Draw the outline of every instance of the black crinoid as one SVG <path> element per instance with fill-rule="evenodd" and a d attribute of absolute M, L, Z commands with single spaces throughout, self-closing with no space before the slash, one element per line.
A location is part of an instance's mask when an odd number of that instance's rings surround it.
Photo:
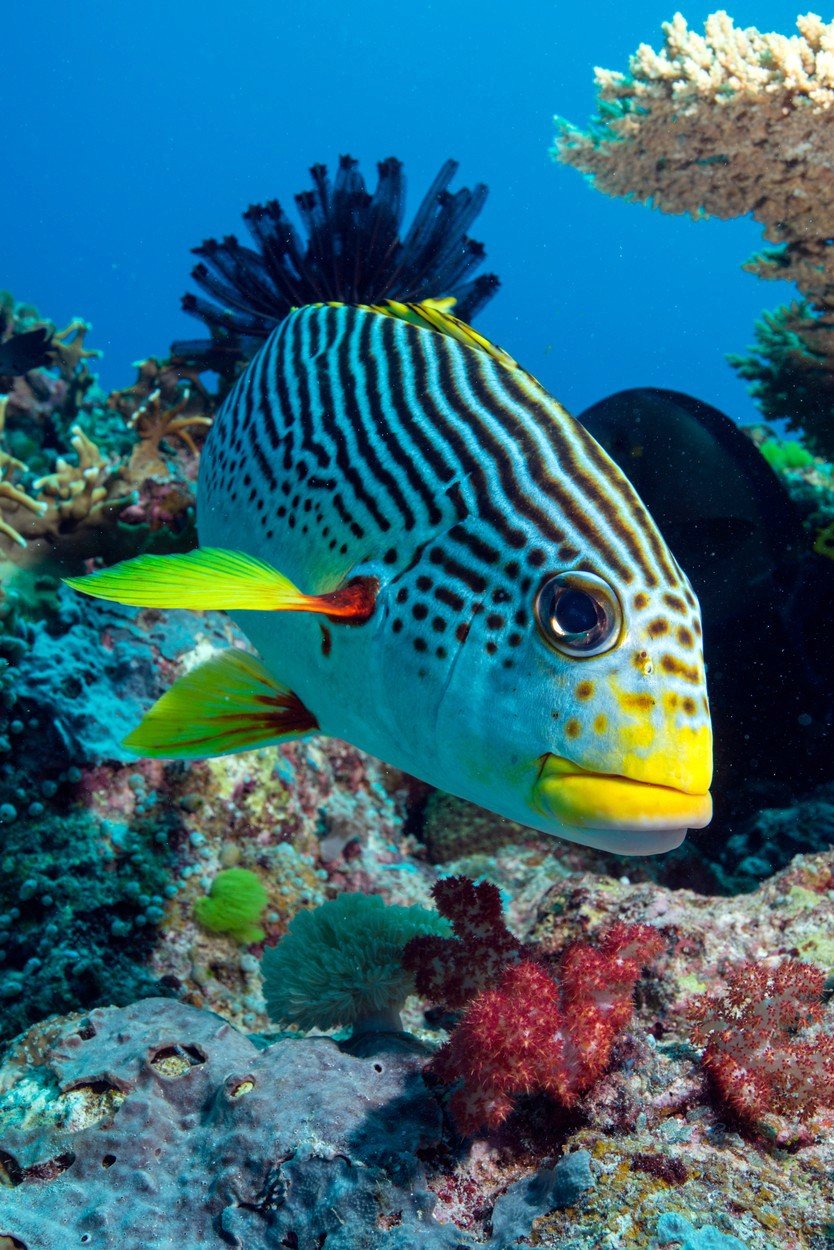
<path fill-rule="evenodd" d="M 297 230 L 277 200 L 250 206 L 242 216 L 256 247 L 243 246 L 234 236 L 208 241 L 193 250 L 202 260 L 191 273 L 204 295 L 188 294 L 183 297 L 183 310 L 200 318 L 211 332 L 211 340 L 174 343 L 171 356 L 228 374 L 235 364 L 250 358 L 270 332 L 295 307 L 319 301 L 373 304 L 390 298 L 407 302 L 455 297 L 454 314 L 469 322 L 500 285 L 496 274 L 473 275 L 485 258 L 484 246 L 466 235 L 488 195 L 486 185 L 449 191 L 458 163 L 446 160 L 421 202 L 410 228 L 400 237 L 405 198 L 405 178 L 401 161 L 392 157 L 378 163 L 378 184 L 371 195 L 355 159 L 342 155 L 333 183 L 324 164 L 312 166 L 313 188 L 294 197 L 304 233 Z"/>

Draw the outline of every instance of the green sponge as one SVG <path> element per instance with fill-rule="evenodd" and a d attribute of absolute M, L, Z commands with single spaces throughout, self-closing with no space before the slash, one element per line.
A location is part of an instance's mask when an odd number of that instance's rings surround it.
<path fill-rule="evenodd" d="M 267 892 L 259 877 L 252 871 L 241 868 L 231 868 L 219 872 L 212 883 L 209 895 L 199 900 L 195 907 L 195 914 L 199 923 L 211 931 L 227 933 L 241 943 L 257 942 L 265 937 L 264 931 L 258 923 L 268 898 Z"/>
<path fill-rule="evenodd" d="M 380 896 L 351 892 L 313 909 L 301 911 L 293 919 L 283 940 L 265 951 L 261 964 L 267 1008 L 271 1018 L 281 1025 L 295 1025 L 304 1030 L 336 1028 L 342 1026 L 366 1027 L 376 1017 L 376 1027 L 399 1028 L 398 1013 L 408 995 L 414 992 L 413 976 L 402 967 L 401 954 L 410 938 L 420 935 L 450 936 L 452 928 L 438 913 L 415 906 L 386 905 Z"/>

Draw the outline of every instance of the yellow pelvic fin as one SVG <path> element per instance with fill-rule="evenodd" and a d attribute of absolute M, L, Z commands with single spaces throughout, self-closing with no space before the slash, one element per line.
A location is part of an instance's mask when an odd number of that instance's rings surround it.
<path fill-rule="evenodd" d="M 206 662 L 180 678 L 148 711 L 139 725 L 124 741 L 123 746 L 139 755 L 168 759 L 205 758 L 234 753 L 304 736 L 319 729 L 316 719 L 292 691 L 275 681 L 257 658 L 241 650 L 229 650 Z"/>
<path fill-rule="evenodd" d="M 288 579 L 268 564 L 241 552 L 207 547 L 184 554 L 141 556 L 80 578 L 65 579 L 69 586 L 91 596 L 140 607 L 230 610 L 274 610 L 319 612 L 329 616 L 365 619 L 372 612 L 375 595 L 370 588 L 354 584 L 323 596 L 306 596 Z"/>
<path fill-rule="evenodd" d="M 454 302 L 452 297 L 441 299 L 428 299 L 415 304 L 391 300 L 374 305 L 357 305 L 361 309 L 401 320 L 425 329 L 429 329 L 454 339 L 469 347 L 482 351 L 508 369 L 514 370 L 522 368 L 513 357 L 449 311 Z M 334 301 L 331 306 L 338 307 L 342 305 Z"/>

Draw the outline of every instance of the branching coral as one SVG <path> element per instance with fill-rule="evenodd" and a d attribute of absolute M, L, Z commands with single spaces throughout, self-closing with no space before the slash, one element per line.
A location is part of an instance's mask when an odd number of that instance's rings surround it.
<path fill-rule="evenodd" d="M 54 332 L 51 337 L 51 357 L 63 376 L 71 377 L 86 360 L 100 357 L 102 353 L 97 349 L 90 349 L 85 346 L 86 335 L 93 327 L 81 318 L 74 318 L 63 330 Z"/>
<path fill-rule="evenodd" d="M 834 1106 L 834 1035 L 800 1036 L 807 1030 L 819 1024 L 823 1015 L 822 996 L 826 979 L 820 969 L 792 958 L 773 965 L 753 961 L 733 968 L 727 979 L 727 990 L 721 995 L 701 995 L 692 1003 L 693 1041 L 704 1047 L 703 1063 L 722 1102 L 741 1120 L 752 1127 L 767 1127 L 768 1116 L 778 1121 L 769 1127 L 784 1132 L 784 1121 L 795 1123 L 824 1106 Z"/>
<path fill-rule="evenodd" d="M 444 1084 L 462 1083 L 450 1103 L 458 1127 L 465 1133 L 499 1126 L 512 1111 L 517 1094 L 544 1092 L 568 1108 L 595 1084 L 610 1063 L 613 1046 L 632 1014 L 632 992 L 642 969 L 662 948 L 658 934 L 646 925 L 613 924 L 595 948 L 580 942 L 567 947 L 552 973 L 535 950 L 521 946 L 508 931 L 502 917 L 497 889 L 488 883 L 477 885 L 465 878 L 449 878 L 439 882 L 433 891 L 439 910 L 453 923 L 454 938 L 417 937 L 407 946 L 403 962 L 414 974 L 418 992 L 452 1010 L 469 1002 L 459 1024 L 427 1069 Z"/>
<path fill-rule="evenodd" d="M 26 546 L 26 540 L 10 521 L 6 520 L 3 514 L 8 510 L 13 516 L 22 508 L 39 517 L 45 510 L 47 505 L 34 499 L 19 487 L 14 485 L 9 479 L 19 472 L 25 471 L 26 467 L 22 462 L 4 452 L 0 452 L 0 536 L 4 536 L 20 546 Z"/>
<path fill-rule="evenodd" d="M 690 30 L 680 14 L 664 25 L 665 45 L 659 53 L 644 43 L 631 59 L 628 74 L 597 69 L 598 112 L 586 133 L 557 118 L 556 158 L 587 173 L 599 190 L 652 204 L 665 212 L 728 218 L 750 214 L 764 226 L 765 239 L 777 246 L 753 257 L 745 267 L 762 277 L 795 280 L 807 302 L 777 312 L 775 324 L 764 321 L 758 328 L 756 354 L 732 362 L 750 381 L 768 416 L 788 417 L 824 455 L 834 449 L 834 245 L 834 197 L 830 194 L 834 167 L 834 26 L 811 14 L 798 18 L 798 35 L 790 37 L 737 28 L 723 10 L 707 18 L 704 36 Z M 807 392 L 805 403 L 796 393 L 796 385 Z"/>
<path fill-rule="evenodd" d="M 35 481 L 35 488 L 48 498 L 50 509 L 60 522 L 98 522 L 107 509 L 117 508 L 127 501 L 110 499 L 110 484 L 119 472 L 118 463 L 105 458 L 98 447 L 79 426 L 73 426 L 71 442 L 77 456 L 77 463 L 73 464 L 62 458 L 57 459 L 55 472 Z M 50 521 L 46 517 L 46 529 Z"/>
<path fill-rule="evenodd" d="M 135 477 L 142 475 L 169 474 L 169 469 L 160 452 L 160 444 L 176 438 L 196 457 L 199 452 L 192 433 L 205 430 L 213 423 L 210 417 L 189 413 L 190 390 L 186 390 L 178 400 L 170 406 L 166 404 L 158 388 L 150 394 L 147 401 L 131 416 L 131 424 L 138 434 L 140 440 L 133 451 L 129 464 L 129 473 Z"/>

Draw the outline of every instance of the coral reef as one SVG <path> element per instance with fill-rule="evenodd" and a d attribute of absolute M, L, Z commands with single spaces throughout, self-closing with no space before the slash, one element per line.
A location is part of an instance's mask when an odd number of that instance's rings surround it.
<path fill-rule="evenodd" d="M 753 257 L 744 267 L 762 277 L 795 281 L 805 299 L 766 315 L 756 328 L 756 346 L 748 356 L 731 358 L 769 418 L 785 417 L 821 455 L 834 455 L 834 220 L 830 190 L 832 174 L 831 130 L 834 113 L 834 26 L 811 13 L 799 18 L 795 37 L 738 28 L 723 10 L 707 17 L 704 36 L 690 29 L 680 13 L 663 26 L 665 41 L 659 53 L 644 43 L 632 57 L 627 74 L 597 69 L 598 113 L 586 132 L 557 117 L 556 159 L 584 171 L 601 191 L 649 203 L 665 212 L 728 218 L 750 214 L 764 226 L 764 238 L 774 246 Z"/>
<path fill-rule="evenodd" d="M 493 1204 L 491 1237 L 477 1240 L 432 1216 L 436 1203 L 421 1156 L 438 1147 L 443 1129 L 439 1110 L 419 1079 L 419 1059 L 399 1054 L 372 1061 L 343 1054 L 330 1039 L 284 1040 L 263 1049 L 209 1013 L 151 998 L 124 1010 L 107 1009 L 40 1026 L 15 1043 L 0 1074 L 0 1232 L 14 1244 L 61 1250 L 71 1241 L 135 1250 L 177 1245 L 182 1250 L 239 1245 L 257 1248 L 408 1250 L 418 1245 L 426 1250 L 511 1250 L 539 1216 L 574 1202 L 592 1183 L 587 1154 L 509 1187 Z"/>
<path fill-rule="evenodd" d="M 216 401 L 192 369 L 154 360 L 141 362 L 135 386 L 104 396 L 89 369 L 89 361 L 100 354 L 84 345 L 89 326 L 78 319 L 59 332 L 33 310 L 4 296 L 0 346 L 38 326 L 47 334 L 48 360 L 0 383 L 6 392 L 0 399 L 0 564 L 12 560 L 16 566 L 80 569 L 84 560 L 105 552 L 113 559 L 147 550 L 186 549 L 194 543 L 193 510 L 200 437 L 210 425 Z"/>
<path fill-rule="evenodd" d="M 816 1112 L 816 1134 L 800 1134 L 787 1145 L 737 1129 L 705 1079 L 704 1059 L 692 1042 L 692 1009 L 706 991 L 716 1000 L 738 964 L 768 954 L 773 965 L 793 949 L 818 966 L 830 967 L 834 855 L 806 857 L 742 900 L 716 899 L 586 874 L 540 888 L 523 936 L 553 955 L 605 927 L 650 923 L 664 943 L 655 968 L 635 994 L 633 1021 L 616 1044 L 612 1064 L 574 1111 L 556 1111 L 541 1098 L 529 1095 L 491 1137 L 463 1144 L 443 1121 L 441 1092 L 421 1079 L 425 1053 L 382 1049 L 360 1058 L 329 1038 L 246 1038 L 211 1013 L 153 998 L 121 1010 L 102 1009 L 40 1024 L 9 1046 L 0 1064 L 0 1150 L 7 1188 L 0 1185 L 0 1233 L 44 1249 L 90 1233 L 105 1247 L 222 1246 L 234 1235 L 248 1245 L 366 1246 L 371 1250 L 526 1246 L 596 1250 L 602 1245 L 743 1245 L 748 1250 L 807 1250 L 824 1245 L 831 1212 L 824 1178 L 834 1164 L 834 1107 Z M 817 1027 L 832 1031 L 831 1004 Z M 426 1040 L 438 1034 L 423 1023 L 417 1029 Z M 390 882 L 381 863 L 375 875 Z"/>

